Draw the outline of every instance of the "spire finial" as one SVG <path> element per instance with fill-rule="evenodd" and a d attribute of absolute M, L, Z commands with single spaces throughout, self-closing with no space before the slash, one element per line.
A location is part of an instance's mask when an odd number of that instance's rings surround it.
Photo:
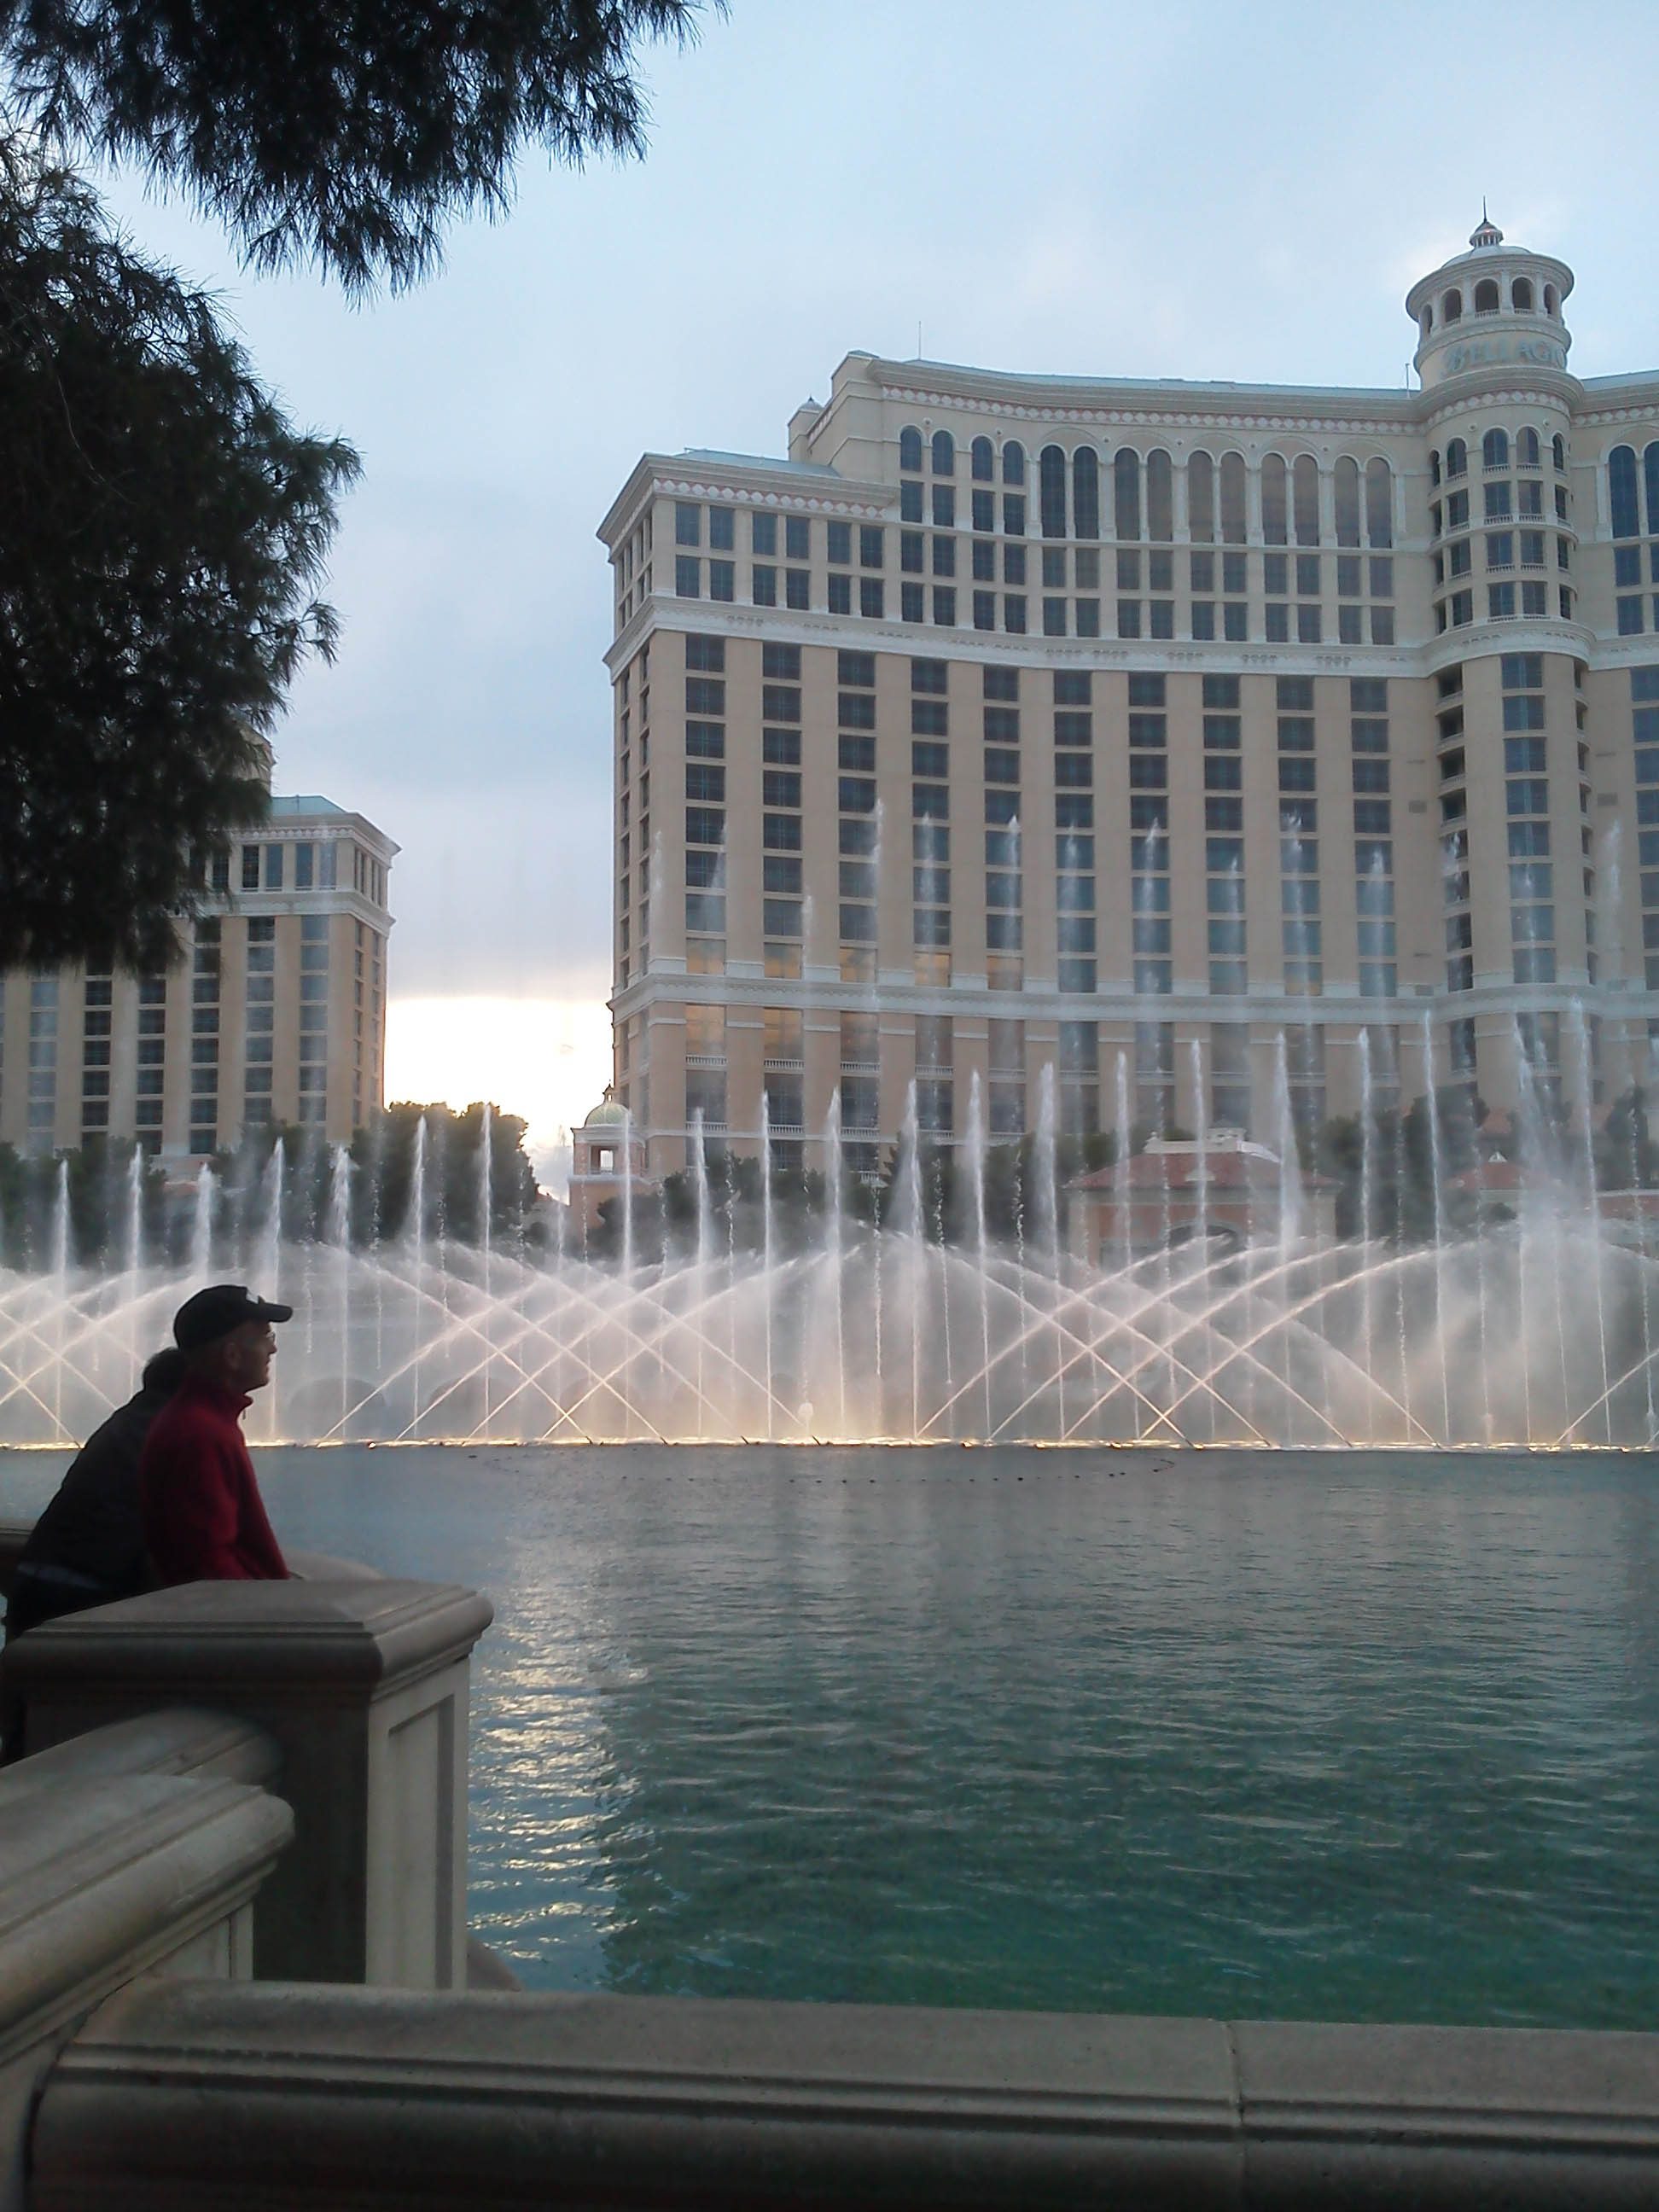
<path fill-rule="evenodd" d="M 1493 247 L 1502 244 L 1504 234 L 1491 220 L 1488 214 L 1486 198 L 1483 193 L 1481 222 L 1470 235 L 1469 244 L 1475 248 Z"/>

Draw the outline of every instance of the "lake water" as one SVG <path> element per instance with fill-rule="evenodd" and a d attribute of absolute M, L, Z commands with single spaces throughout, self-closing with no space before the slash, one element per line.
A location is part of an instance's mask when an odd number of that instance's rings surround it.
<path fill-rule="evenodd" d="M 425 1449 L 264 1451 L 260 1480 L 286 1540 L 488 1590 L 497 1616 L 474 1662 L 471 1894 L 474 1924 L 532 1987 L 1260 2016 L 1659 2028 L 1659 1492 L 1647 1458 L 838 1450 Z M 0 1514 L 43 1503 L 61 1460 L 0 1455 Z"/>

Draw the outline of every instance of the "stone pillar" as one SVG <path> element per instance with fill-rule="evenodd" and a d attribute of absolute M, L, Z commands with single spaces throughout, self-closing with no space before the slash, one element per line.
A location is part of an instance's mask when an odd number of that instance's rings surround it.
<path fill-rule="evenodd" d="M 22 1704 L 25 1752 L 38 1753 L 91 1729 L 166 1706 L 188 1705 L 233 1714 L 269 1732 L 283 1754 L 282 1793 L 294 1810 L 295 1844 L 261 1897 L 255 1932 L 253 1969 L 259 1978 L 344 1981 L 430 1990 L 466 1987 L 466 1790 L 470 1652 L 493 1614 L 486 1599 L 459 1587 L 366 1577 L 360 1580 L 191 1583 L 51 1621 L 21 1639 L 6 1652 L 7 1689 Z"/>
<path fill-rule="evenodd" d="M 137 1976 L 163 1972 L 245 1978 L 252 1968 L 251 1899 L 293 1831 L 289 1808 L 258 1788 L 222 1778 L 185 1779 L 178 1766 L 222 1771 L 222 1762 L 248 1752 L 245 1732 L 168 1715 L 164 1742 L 115 1744 L 111 1771 L 103 1771 L 99 1739 L 88 1735 L 73 1759 L 22 1760 L 0 1774 L 0 2212 L 21 2212 L 25 2203 L 24 2146 L 34 2099 L 61 2046 L 97 2005 Z M 171 1773 L 132 1771 L 157 1755 L 176 1762 Z"/>

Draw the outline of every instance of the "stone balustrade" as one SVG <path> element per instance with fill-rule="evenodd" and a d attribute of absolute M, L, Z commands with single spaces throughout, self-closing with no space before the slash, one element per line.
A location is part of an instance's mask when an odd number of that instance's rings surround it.
<path fill-rule="evenodd" d="M 880 2207 L 1170 2212 L 1647 2212 L 1659 2199 L 1659 2037 L 1297 2025 L 605 1997 L 465 1997 L 200 1982 L 137 1985 L 108 2002 L 58 2062 L 41 2100 L 34 2143 L 34 2212 L 70 2212 L 118 2203 L 128 2212 L 200 2212 L 238 2203 L 253 2175 L 262 2212 L 337 2204 L 400 2212 L 453 2205 L 724 2208 Z"/>
<path fill-rule="evenodd" d="M 252 1968 L 252 1899 L 294 1830 L 289 1807 L 258 1785 L 276 1772 L 276 1747 L 245 1726 L 214 1715 L 158 1714 L 131 1728 L 88 1735 L 63 1753 L 20 1763 L 0 1774 L 0 2212 L 23 2212 L 26 2130 L 40 2084 L 64 2042 L 97 2005 L 134 1977 L 167 1973 L 213 1977 L 246 1976 Z"/>
<path fill-rule="evenodd" d="M 0 1775 L 0 2212 L 180 2212 L 233 2208 L 607 2205 L 611 2212 L 722 2207 L 1115 2208 L 1239 2212 L 1632 2212 L 1659 2203 L 1659 2036 L 1297 2025 L 584 1996 L 464 1994 L 468 1655 L 491 1609 L 464 1589 L 383 1579 L 340 1565 L 337 1581 L 189 1585 L 42 1625 L 6 1653 L 29 1755 Z"/>
<path fill-rule="evenodd" d="M 458 1586 L 400 1581 L 343 1569 L 341 1580 L 190 1583 L 45 1622 L 6 1650 L 5 1692 L 21 1706 L 24 1753 L 46 1753 L 88 1730 L 173 1705 L 208 1706 L 264 1729 L 281 1753 L 281 1792 L 294 1813 L 295 1844 L 262 1894 L 255 1924 L 254 1971 L 262 1978 L 383 1983 L 430 1990 L 467 1986 L 465 1894 L 469 1665 L 471 1649 L 493 1615 L 487 1600 Z"/>

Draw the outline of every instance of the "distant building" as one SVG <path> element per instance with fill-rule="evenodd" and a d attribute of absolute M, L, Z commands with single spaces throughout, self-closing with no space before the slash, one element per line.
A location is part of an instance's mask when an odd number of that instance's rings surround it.
<path fill-rule="evenodd" d="M 1070 1185 L 1073 1249 L 1077 1257 L 1107 1265 L 1188 1242 L 1201 1232 L 1242 1243 L 1272 1243 L 1280 1232 L 1283 1188 L 1279 1155 L 1233 1131 L 1217 1130 L 1204 1142 L 1154 1138 L 1121 1167 L 1109 1166 L 1074 1179 Z M 1297 1233 L 1328 1239 L 1334 1233 L 1334 1200 L 1326 1179 L 1301 1173 L 1297 1182 L 1302 1206 Z"/>
<path fill-rule="evenodd" d="M 11 970 L 0 985 L 0 1140 L 34 1153 L 74 1148 L 96 1138 L 135 1139 L 148 1151 L 181 1164 L 236 1145 L 248 1125 L 299 1122 L 343 1143 L 383 1099 L 389 868 L 399 848 L 372 823 L 320 796 L 273 797 L 268 822 L 209 863 L 208 895 L 198 921 L 183 928 L 181 964 L 149 976 L 76 965 L 40 971 Z"/>
<path fill-rule="evenodd" d="M 1138 1122 L 1276 1134 L 1279 1081 L 1300 1126 L 1454 1082 L 1512 1108 L 1529 1079 L 1577 1115 L 1646 1072 L 1659 993 L 1659 371 L 1581 380 L 1568 368 L 1570 270 L 1555 257 L 1510 246 L 1484 216 L 1469 247 L 1411 288 L 1420 388 L 1338 389 L 1015 374 L 853 353 L 790 422 L 787 460 L 703 450 L 641 458 L 600 527 L 614 572 L 614 1077 L 658 1172 L 681 1165 L 694 1129 L 752 1152 L 763 1132 L 812 1166 L 835 1093 L 844 1138 L 866 1172 L 899 1133 L 910 1091 L 927 1140 L 963 1141 L 975 1091 L 994 1141 L 1036 1129 L 1048 1084 L 1062 1131 Z"/>
<path fill-rule="evenodd" d="M 607 1086 L 604 1097 L 572 1135 L 572 1163 L 568 1197 L 569 1237 L 575 1249 L 584 1253 L 600 1224 L 600 1208 L 610 1200 L 620 1198 L 629 1183 L 637 1190 L 646 1176 L 646 1150 L 642 1140 L 635 1134 L 628 1109 L 617 1097 L 614 1086 Z"/>

